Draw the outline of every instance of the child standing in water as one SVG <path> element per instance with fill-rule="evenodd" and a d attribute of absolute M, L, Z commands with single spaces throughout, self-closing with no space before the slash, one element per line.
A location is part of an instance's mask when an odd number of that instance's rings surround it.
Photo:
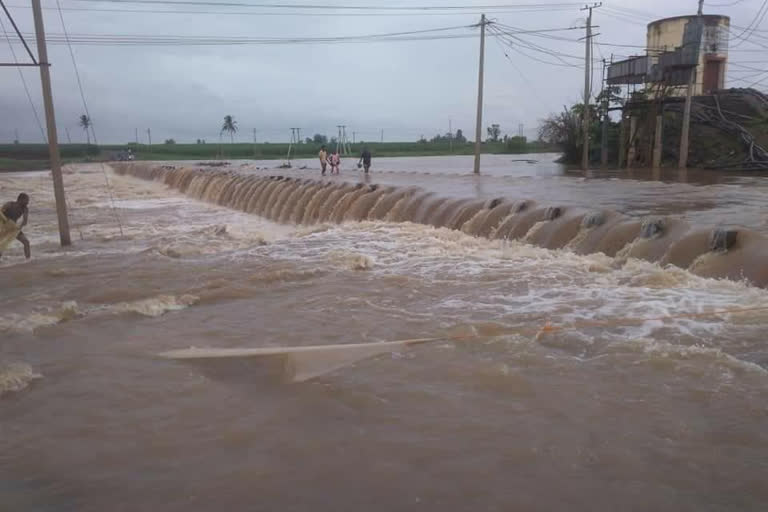
<path fill-rule="evenodd" d="M 340 170 L 340 157 L 337 150 L 334 150 L 330 156 L 327 162 L 331 165 L 330 173 L 333 174 L 339 174 Z"/>

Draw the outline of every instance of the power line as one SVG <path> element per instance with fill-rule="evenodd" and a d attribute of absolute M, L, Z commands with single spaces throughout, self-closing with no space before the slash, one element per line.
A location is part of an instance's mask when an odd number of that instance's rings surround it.
<path fill-rule="evenodd" d="M 42 136 L 42 140 L 47 144 L 47 139 L 36 107 L 32 98 L 21 67 L 17 67 L 18 72 L 35 119 Z M 18 64 L 18 59 L 9 35 L 1 19 L 0 22 L 0 26 L 6 39 L 13 58 L 14 62 Z"/>
<path fill-rule="evenodd" d="M 420 35 L 473 28 L 472 24 L 457 26 L 410 31 L 348 36 L 326 37 L 257 38 L 238 36 L 227 37 L 219 36 L 149 35 L 131 34 L 49 34 L 49 41 L 53 43 L 80 44 L 106 44 L 117 45 L 121 44 L 192 45 L 243 44 L 286 44 L 321 43 L 383 41 L 397 40 L 413 38 L 418 40 Z M 472 35 L 453 34 L 447 37 L 455 37 L 460 36 L 467 37 Z"/>
<path fill-rule="evenodd" d="M 88 12 L 160 14 L 206 15 L 269 16 L 332 17 L 376 17 L 431 16 L 464 16 L 481 14 L 481 11 L 411 12 L 396 12 L 392 11 L 382 12 L 303 12 L 231 11 L 191 10 L 148 9 L 100 8 L 75 7 L 63 7 L 62 11 L 81 12 Z M 492 11 L 495 14 L 504 14 L 511 13 L 564 11 L 573 9 L 573 7 L 560 7 L 542 6 L 522 9 Z M 9 7 L 20 9 L 29 9 L 32 7 L 25 5 L 9 5 Z M 42 8 L 46 10 L 57 10 L 54 8 Z"/>
<path fill-rule="evenodd" d="M 304 44 L 360 43 L 371 42 L 418 41 L 471 38 L 476 36 L 470 33 L 448 34 L 437 34 L 443 32 L 471 29 L 477 25 L 462 25 L 458 26 L 411 31 L 350 36 L 320 37 L 256 38 L 241 36 L 224 37 L 218 36 L 151 35 L 131 34 L 49 34 L 48 40 L 52 44 L 114 46 L 197 46 L 220 45 L 271 45 Z M 553 56 L 577 59 L 578 57 L 553 51 L 518 38 L 524 47 Z M 518 31 L 522 33 L 533 35 L 539 32 L 548 32 L 562 30 L 571 30 L 571 28 Z M 507 32 L 503 36 L 516 37 Z"/>
<path fill-rule="evenodd" d="M 577 56 L 555 51 L 530 42 L 517 36 L 510 32 L 505 32 L 498 29 L 492 25 L 493 33 L 502 39 L 509 47 L 519 51 L 519 49 L 515 46 L 520 45 L 532 51 L 545 54 L 556 58 L 560 63 L 560 65 L 571 67 L 579 67 L 572 63 L 567 62 L 562 58 L 567 58 L 581 61 L 582 57 Z M 544 61 L 545 63 L 552 64 L 557 64 Z"/>
<path fill-rule="evenodd" d="M 0 6 L 10 22 L 14 30 L 18 36 L 26 51 L 30 58 L 33 65 L 37 65 L 37 61 L 34 55 L 26 42 L 14 20 L 4 3 L 3 0 L 0 0 Z"/>
<path fill-rule="evenodd" d="M 56 0 L 56 3 L 64 35 L 66 40 L 74 70 L 79 91 L 85 112 L 85 114 L 90 122 L 90 127 L 94 140 L 94 144 L 98 147 L 98 141 L 93 121 L 89 111 L 79 71 L 73 49 L 69 41 L 69 36 L 63 14 L 61 10 L 60 0 Z M 100 162 L 101 169 L 104 177 L 112 211 L 118 225 L 121 237 L 124 236 L 122 222 L 115 206 L 114 198 L 112 193 L 110 181 L 103 163 Z"/>
<path fill-rule="evenodd" d="M 749 24 L 746 29 L 731 39 L 741 39 L 731 47 L 733 48 L 737 48 L 751 37 L 757 27 L 759 27 L 768 12 L 768 0 L 764 0 L 755 16 Z M 749 32 L 745 37 L 744 34 L 748 32 Z"/>
<path fill-rule="evenodd" d="M 275 9 L 320 10 L 388 11 L 464 11 L 468 10 L 493 11 L 504 9 L 539 7 L 547 8 L 552 7 L 573 7 L 581 4 L 573 2 L 553 3 L 537 3 L 463 6 L 452 5 L 448 6 L 392 6 L 350 5 L 324 5 L 302 4 L 280 4 L 233 2 L 213 2 L 193 0 L 75 0 L 82 2 L 89 2 L 127 4 L 172 5 L 190 5 L 224 7 L 241 7 Z"/>
<path fill-rule="evenodd" d="M 492 25 L 488 28 L 492 35 L 495 36 L 511 49 L 527 58 L 541 63 L 560 67 L 579 68 L 579 66 L 575 64 L 569 63 L 563 61 L 559 62 L 553 62 L 530 55 L 517 47 L 511 39 L 505 37 L 498 29 Z M 552 54 L 546 53 L 550 55 Z"/>
<path fill-rule="evenodd" d="M 705 5 L 712 7 L 729 7 L 737 5 L 745 1 L 746 0 L 735 0 L 735 1 L 728 3 L 711 3 L 705 2 Z"/>

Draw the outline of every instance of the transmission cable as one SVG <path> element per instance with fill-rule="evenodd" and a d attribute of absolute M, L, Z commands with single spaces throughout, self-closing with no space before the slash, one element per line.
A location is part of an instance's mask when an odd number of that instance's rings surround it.
<path fill-rule="evenodd" d="M 126 4 L 171 5 L 191 5 L 221 7 L 242 7 L 276 9 L 321 10 L 346 10 L 369 11 L 455 11 L 477 10 L 494 12 L 498 10 L 537 7 L 545 8 L 558 7 L 574 7 L 582 5 L 576 2 L 546 3 L 531 3 L 517 4 L 446 6 L 433 5 L 429 6 L 392 6 L 350 5 L 279 4 L 269 3 L 223 2 L 211 2 L 199 0 L 74 0 L 81 2 L 88 2 Z"/>
<path fill-rule="evenodd" d="M 94 124 L 89 111 L 79 71 L 73 49 L 69 41 L 69 37 L 62 11 L 61 10 L 60 0 L 56 0 L 56 4 L 58 9 L 64 35 L 66 40 L 74 70 L 79 91 L 85 113 L 90 122 L 90 126 L 96 148 L 98 148 L 98 141 Z M 119 228 L 120 236 L 124 237 L 123 225 L 120 216 L 117 211 L 110 181 L 103 162 L 99 161 L 100 165 L 105 182 L 112 212 L 117 222 Z"/>
<path fill-rule="evenodd" d="M 18 72 L 35 119 L 41 134 L 43 142 L 47 144 L 47 137 L 44 130 L 36 107 L 33 100 L 21 67 L 17 67 Z M 0 20 L 0 26 L 6 39 L 14 61 L 14 63 L 18 64 L 18 59 L 9 34 L 6 29 L 1 19 Z"/>
<path fill-rule="evenodd" d="M 419 12 L 398 12 L 394 11 L 378 12 L 373 11 L 357 12 L 298 12 L 262 11 L 258 12 L 246 11 L 180 10 L 142 8 L 131 9 L 115 8 L 63 7 L 62 11 L 81 12 L 132 13 L 153 14 L 179 14 L 188 15 L 192 14 L 213 15 L 264 16 L 288 16 L 311 17 L 387 17 L 420 16 L 455 16 L 480 15 L 484 11 L 455 11 L 437 12 L 433 11 Z M 571 7 L 531 6 L 533 7 L 522 9 L 491 11 L 495 14 L 564 11 L 574 9 Z M 9 5 L 9 7 L 24 9 L 31 9 L 30 5 Z M 43 7 L 44 10 L 57 10 L 53 7 Z"/>

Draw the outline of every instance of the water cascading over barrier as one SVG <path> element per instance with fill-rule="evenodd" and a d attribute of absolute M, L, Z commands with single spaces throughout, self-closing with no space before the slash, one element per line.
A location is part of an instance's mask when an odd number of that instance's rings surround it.
<path fill-rule="evenodd" d="M 247 175 L 231 171 L 216 171 L 136 163 L 117 163 L 111 165 L 117 173 L 161 182 L 193 198 L 264 217 L 276 222 L 300 224 L 335 223 L 358 221 L 414 222 L 441 228 L 460 230 L 469 235 L 493 239 L 518 240 L 550 249 L 565 249 L 580 254 L 603 253 L 618 260 L 634 258 L 685 268 L 701 276 L 747 281 L 757 286 L 768 287 L 768 238 L 749 230 L 695 229 L 681 220 L 667 217 L 638 220 L 610 210 L 591 211 L 582 208 L 539 205 L 532 201 L 509 201 L 504 198 L 485 200 L 445 198 L 416 187 L 399 187 L 360 183 L 330 182 L 282 176 Z"/>

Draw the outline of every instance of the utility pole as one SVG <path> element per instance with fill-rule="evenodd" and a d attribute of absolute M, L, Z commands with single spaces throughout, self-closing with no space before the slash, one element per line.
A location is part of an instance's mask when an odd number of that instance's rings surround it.
<path fill-rule="evenodd" d="M 14 143 L 18 144 L 20 141 L 18 131 L 18 129 L 14 129 Z"/>
<path fill-rule="evenodd" d="M 70 133 L 68 128 L 65 128 L 65 133 L 68 141 L 68 145 L 69 144 L 73 143 L 71 141 Z"/>
<path fill-rule="evenodd" d="M 38 50 L 38 66 L 40 70 L 43 97 L 47 128 L 50 159 L 58 221 L 61 246 L 70 246 L 71 242 L 60 158 L 50 78 L 50 74 L 41 4 L 40 0 L 31 0 Z"/>
<path fill-rule="evenodd" d="M 606 78 L 605 78 L 607 63 L 605 59 L 603 59 L 602 86 L 602 117 L 601 150 L 601 166 L 606 168 L 608 160 L 608 129 L 610 121 L 609 112 L 609 100 L 608 96 L 611 92 L 606 91 Z"/>
<path fill-rule="evenodd" d="M 482 131 L 483 94 L 484 63 L 485 43 L 485 28 L 487 24 L 485 14 L 481 15 L 480 26 L 481 31 L 480 40 L 480 50 L 478 76 L 478 86 L 477 103 L 475 145 L 474 171 L 475 175 L 480 173 L 480 159 Z"/>
<path fill-rule="evenodd" d="M 342 142 L 342 125 L 337 125 L 338 132 L 337 139 L 336 148 L 336 152 L 339 153 L 340 145 Z"/>
<path fill-rule="evenodd" d="M 681 133 L 680 150 L 678 166 L 681 170 L 687 168 L 689 148 L 690 118 L 692 105 L 692 100 L 697 73 L 698 61 L 691 69 L 687 87 L 682 126 Z M 697 21 L 701 29 L 701 22 L 703 14 L 703 0 L 699 0 L 698 4 Z M 698 60 L 700 52 L 696 52 Z M 700 38 L 697 44 L 701 44 Z"/>
<path fill-rule="evenodd" d="M 592 67 L 591 58 L 592 26 L 592 10 L 601 6 L 598 2 L 593 4 L 586 6 L 580 10 L 588 10 L 588 15 L 586 28 L 585 47 L 585 82 L 584 86 L 583 119 L 582 136 L 583 134 L 582 163 L 582 170 L 588 170 L 589 164 L 589 136 L 590 120 L 589 113 L 590 109 L 591 81 L 591 71 Z"/>
<path fill-rule="evenodd" d="M 453 138 L 452 123 L 452 119 L 449 118 L 449 145 L 450 153 L 453 153 Z"/>
<path fill-rule="evenodd" d="M 151 152 L 151 147 L 152 143 L 151 134 L 151 129 L 149 128 L 147 128 L 148 143 L 149 149 L 150 154 Z"/>
<path fill-rule="evenodd" d="M 384 141 L 384 129 L 381 129 L 380 143 L 381 142 L 383 145 Z"/>
<path fill-rule="evenodd" d="M 135 128 L 135 140 L 137 146 L 139 144 L 138 129 L 139 128 Z"/>
<path fill-rule="evenodd" d="M 300 144 L 302 140 L 301 137 L 301 128 L 296 128 L 297 132 L 297 144 Z"/>
<path fill-rule="evenodd" d="M 352 144 L 354 145 L 356 142 L 356 131 L 353 131 L 352 134 Z"/>
<path fill-rule="evenodd" d="M 524 138 L 524 125 L 523 123 L 519 123 L 518 128 L 518 136 L 522 138 L 523 136 Z"/>

